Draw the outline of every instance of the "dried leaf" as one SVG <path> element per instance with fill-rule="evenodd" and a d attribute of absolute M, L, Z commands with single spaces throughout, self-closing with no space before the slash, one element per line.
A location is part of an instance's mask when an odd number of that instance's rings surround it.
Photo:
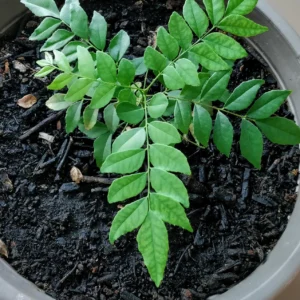
<path fill-rule="evenodd" d="M 60 120 L 58 120 L 56 125 L 57 129 L 57 130 L 61 130 L 62 129 L 62 125 Z"/>
<path fill-rule="evenodd" d="M 70 172 L 70 174 L 72 181 L 78 184 L 80 183 L 83 177 L 83 176 L 80 170 L 74 166 L 74 168 L 73 166 Z"/>
<path fill-rule="evenodd" d="M 0 240 L 0 255 L 4 256 L 4 257 L 8 258 L 8 252 L 7 247 L 1 239 Z"/>
<path fill-rule="evenodd" d="M 53 143 L 54 139 L 54 136 L 48 134 L 43 132 L 40 132 L 39 134 L 39 138 L 40 138 L 50 143 Z"/>
<path fill-rule="evenodd" d="M 9 63 L 6 59 L 5 64 L 5 68 L 4 72 L 5 74 L 9 74 L 10 72 Z"/>
<path fill-rule="evenodd" d="M 29 94 L 27 95 L 26 95 L 22 98 L 18 100 L 17 104 L 21 107 L 25 108 L 29 108 L 33 106 L 37 101 L 37 99 L 34 95 L 30 94 Z"/>

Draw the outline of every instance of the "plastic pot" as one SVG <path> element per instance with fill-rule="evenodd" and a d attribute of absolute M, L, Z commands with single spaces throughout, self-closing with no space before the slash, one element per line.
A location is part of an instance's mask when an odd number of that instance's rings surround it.
<path fill-rule="evenodd" d="M 300 269 L 300 235 L 299 231 L 300 223 L 300 202 L 298 195 L 298 200 L 286 230 L 276 246 L 269 256 L 265 264 L 262 265 L 247 278 L 224 294 L 211 297 L 211 299 L 218 300 L 273 300 L 294 278 Z M 252 19 L 261 24 L 268 26 L 270 30 L 266 33 L 250 40 L 249 42 L 261 55 L 268 63 L 282 88 L 289 89 L 294 91 L 289 100 L 291 110 L 295 113 L 296 122 L 300 124 L 300 81 L 300 65 L 299 61 L 300 53 L 300 39 L 290 26 L 269 6 L 265 0 L 260 0 L 258 7 L 252 15 Z M 0 300 L 53 300 L 29 282 L 16 273 L 5 261 L 0 259 Z M 19 0 L 0 0 L 0 35 L 9 33 L 25 11 Z M 283 299 L 289 299 L 285 297 Z"/>

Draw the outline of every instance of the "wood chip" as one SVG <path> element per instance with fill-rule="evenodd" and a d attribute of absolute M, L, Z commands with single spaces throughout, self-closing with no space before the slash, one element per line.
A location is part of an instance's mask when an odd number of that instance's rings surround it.
<path fill-rule="evenodd" d="M 5 63 L 5 68 L 4 73 L 6 74 L 10 74 L 9 62 L 6 60 Z"/>
<path fill-rule="evenodd" d="M 40 132 L 39 134 L 39 138 L 40 138 L 47 141 L 47 142 L 52 143 L 53 143 L 54 139 L 54 136 L 48 134 L 43 132 Z"/>
<path fill-rule="evenodd" d="M 31 94 L 27 94 L 29 95 L 26 95 L 22 98 L 18 100 L 17 104 L 21 107 L 26 108 L 26 109 L 31 107 L 37 102 L 37 98 L 33 95 Z"/>
<path fill-rule="evenodd" d="M 8 252 L 7 247 L 1 239 L 0 240 L 0 255 L 4 256 L 4 257 L 8 258 Z"/>

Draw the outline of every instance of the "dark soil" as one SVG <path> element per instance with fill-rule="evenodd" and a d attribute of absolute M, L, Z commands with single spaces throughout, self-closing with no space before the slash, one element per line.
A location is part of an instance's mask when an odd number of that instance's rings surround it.
<path fill-rule="evenodd" d="M 75 165 L 89 175 L 96 175 L 98 171 L 93 160 L 92 142 L 76 132 L 70 137 L 65 134 L 63 118 L 51 122 L 39 130 L 54 136 L 54 143 L 46 142 L 35 133 L 21 142 L 19 138 L 24 132 L 53 114 L 43 105 L 51 94 L 44 89 L 49 80 L 33 79 L 36 59 L 40 57 L 38 45 L 28 41 L 28 36 L 37 25 L 36 20 L 29 16 L 15 41 L 3 43 L 0 54 L 1 73 L 0 80 L 0 237 L 9 249 L 8 262 L 22 275 L 59 300 L 118 299 L 206 299 L 211 295 L 222 293 L 241 281 L 267 259 L 268 255 L 285 229 L 295 203 L 299 156 L 298 147 L 285 147 L 273 145 L 266 141 L 262 171 L 255 170 L 239 155 L 239 144 L 235 142 L 231 156 L 227 159 L 211 144 L 207 150 L 197 150 L 194 146 L 185 145 L 181 148 L 188 155 L 193 171 L 192 179 L 183 178 L 189 189 L 191 200 L 191 207 L 188 211 L 194 231 L 194 235 L 174 227 L 169 227 L 170 248 L 169 259 L 164 280 L 160 288 L 156 289 L 147 272 L 137 248 L 134 232 L 123 237 L 113 246 L 108 243 L 109 226 L 119 206 L 107 204 L 105 192 L 90 192 L 96 187 L 88 184 L 78 186 L 70 182 L 69 171 Z M 181 8 L 182 1 L 123 1 L 101 1 L 101 10 L 111 24 L 109 32 L 114 33 L 121 28 L 127 30 L 132 38 L 131 55 L 141 56 L 148 43 L 148 36 L 158 25 L 165 24 L 172 10 Z M 276 88 L 276 82 L 261 59 L 249 47 L 250 55 L 236 64 L 231 83 L 231 89 L 243 80 L 261 77 L 267 81 L 261 92 Z M 38 97 L 38 103 L 26 111 L 17 105 L 17 100 L 30 93 Z M 90 15 L 93 9 L 99 9 L 98 1 L 87 1 Z M 22 63 L 26 69 L 23 73 L 13 67 L 16 60 Z M 284 106 L 279 115 L 293 117 Z M 239 133 L 238 121 L 233 119 L 237 137 Z M 5 74 L 5 62 L 11 73 Z"/>

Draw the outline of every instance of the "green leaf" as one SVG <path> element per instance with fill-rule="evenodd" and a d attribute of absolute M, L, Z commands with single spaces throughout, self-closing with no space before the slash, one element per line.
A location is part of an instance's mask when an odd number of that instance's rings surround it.
<path fill-rule="evenodd" d="M 175 64 L 177 72 L 187 85 L 195 86 L 199 86 L 200 84 L 200 80 L 199 82 L 197 68 L 192 62 L 187 59 L 183 58 L 184 59 L 179 59 Z"/>
<path fill-rule="evenodd" d="M 74 35 L 72 32 L 62 29 L 58 29 L 58 30 L 53 33 L 53 34 L 45 43 L 41 48 L 40 51 L 51 51 L 59 49 L 66 45 L 67 43 L 73 39 Z"/>
<path fill-rule="evenodd" d="M 133 81 L 135 77 L 135 74 L 136 70 L 134 64 L 130 61 L 126 59 L 123 58 L 120 62 L 118 70 L 118 80 L 122 85 L 129 86 Z"/>
<path fill-rule="evenodd" d="M 73 74 L 65 73 L 61 73 L 63 74 L 59 74 L 47 88 L 50 90 L 59 90 L 63 88 L 67 85 L 73 80 L 74 76 Z"/>
<path fill-rule="evenodd" d="M 117 129 L 119 125 L 119 121 L 120 121 L 116 111 L 115 105 L 113 103 L 109 105 L 104 109 L 104 117 L 105 123 L 110 131 L 110 132 L 114 133 Z"/>
<path fill-rule="evenodd" d="M 131 175 L 124 176 L 118 179 L 114 180 L 109 189 L 108 196 L 108 202 L 110 203 L 114 203 L 123 201 L 129 199 L 138 195 L 145 189 L 146 185 L 147 178 L 147 174 L 148 173 L 144 172 L 143 173 L 139 173 Z"/>
<path fill-rule="evenodd" d="M 154 49 L 152 47 L 148 46 L 145 51 L 144 56 L 144 60 L 146 67 L 152 70 L 159 71 L 161 71 L 165 69 L 167 65 L 167 61 L 166 57 Z"/>
<path fill-rule="evenodd" d="M 164 27 L 159 27 L 157 34 L 157 44 L 162 53 L 170 60 L 172 60 L 176 58 L 178 54 L 179 50 L 179 46 L 177 40 L 171 35 L 170 35 Z"/>
<path fill-rule="evenodd" d="M 204 38 L 204 42 L 210 46 L 217 54 L 226 59 L 232 60 L 236 60 L 247 56 L 248 55 L 245 49 L 236 41 L 232 38 L 226 35 L 221 33 L 216 32 L 208 35 Z"/>
<path fill-rule="evenodd" d="M 75 80 L 70 87 L 66 95 L 65 100 L 67 101 L 74 102 L 80 100 L 84 99 L 83 98 L 86 94 L 91 86 L 93 82 L 93 80 L 84 78 L 80 78 Z"/>
<path fill-rule="evenodd" d="M 193 35 L 191 30 L 184 20 L 177 12 L 173 12 L 170 18 L 168 25 L 169 31 L 172 36 L 176 39 L 180 47 L 184 49 L 188 49 L 191 45 L 192 39 L 193 39 Z"/>
<path fill-rule="evenodd" d="M 168 105 L 168 100 L 166 96 L 162 93 L 156 93 L 151 99 L 148 105 L 148 112 L 151 118 L 158 118 L 162 116 L 164 112 L 165 112 Z"/>
<path fill-rule="evenodd" d="M 204 146 L 207 147 L 212 129 L 212 120 L 210 115 L 208 111 L 200 105 L 195 104 L 194 109 L 193 121 L 194 129 L 194 135 L 199 143 L 200 143 Z"/>
<path fill-rule="evenodd" d="M 144 128 L 134 128 L 123 133 L 116 138 L 113 144 L 112 152 L 119 152 L 128 150 L 139 149 L 144 145 L 146 138 L 146 133 Z"/>
<path fill-rule="evenodd" d="M 89 37 L 89 36 L 88 18 L 86 13 L 80 5 L 74 3 L 74 4 L 71 5 L 71 15 L 70 26 L 73 33 L 81 38 L 86 39 L 90 38 Z"/>
<path fill-rule="evenodd" d="M 47 76 L 49 74 L 55 70 L 55 68 L 51 66 L 46 66 L 42 68 L 39 72 L 35 73 L 35 75 L 34 76 L 38 78 Z"/>
<path fill-rule="evenodd" d="M 61 22 L 61 21 L 50 17 L 46 17 L 41 23 L 34 31 L 30 37 L 29 39 L 33 41 L 36 40 L 43 40 L 47 38 L 60 26 Z"/>
<path fill-rule="evenodd" d="M 83 114 L 83 119 L 85 128 L 88 130 L 92 129 L 95 125 L 97 121 L 98 115 L 99 110 L 98 109 L 94 109 L 89 106 L 87 106 L 84 111 Z"/>
<path fill-rule="evenodd" d="M 240 15 L 229 15 L 221 21 L 217 27 L 220 29 L 233 34 L 237 36 L 245 37 L 249 37 L 258 35 L 268 31 L 268 28 L 264 26 L 258 24 L 247 18 Z"/>
<path fill-rule="evenodd" d="M 170 116 L 174 114 L 175 107 L 176 103 L 176 100 L 170 99 L 169 98 L 169 103 L 167 108 L 164 114 L 162 115 L 165 116 Z"/>
<path fill-rule="evenodd" d="M 191 123 L 192 118 L 191 107 L 191 103 L 187 101 L 183 101 L 177 100 L 175 108 L 174 117 L 175 115 L 175 124 L 178 129 L 183 133 L 187 134 L 189 130 L 189 127 Z"/>
<path fill-rule="evenodd" d="M 111 153 L 112 135 L 110 132 L 103 132 L 94 142 L 94 155 L 98 167 L 101 168 L 101 167 L 106 159 Z"/>
<path fill-rule="evenodd" d="M 46 103 L 46 106 L 50 109 L 56 111 L 58 111 L 63 110 L 67 108 L 73 104 L 74 103 L 65 101 L 65 94 L 64 94 L 59 93 L 55 94 L 51 97 L 49 99 Z"/>
<path fill-rule="evenodd" d="M 116 70 L 116 66 L 115 62 L 112 58 L 111 56 L 106 53 L 99 51 L 97 51 L 97 65 L 98 75 L 103 81 L 108 82 L 115 83 L 117 79 Z"/>
<path fill-rule="evenodd" d="M 183 9 L 183 15 L 188 24 L 199 38 L 207 31 L 209 24 L 208 18 L 207 17 L 205 13 L 196 2 L 195 0 L 186 0 Z"/>
<path fill-rule="evenodd" d="M 258 1 L 259 0 L 229 0 L 226 11 L 226 15 L 232 14 L 239 15 L 246 15 L 252 12 L 256 6 Z"/>
<path fill-rule="evenodd" d="M 268 119 L 258 120 L 255 121 L 257 125 L 266 137 L 273 143 L 283 145 L 295 145 L 300 143 L 300 128 L 296 125 L 294 121 L 285 118 L 279 117 L 266 118 Z"/>
<path fill-rule="evenodd" d="M 144 62 L 144 57 L 138 57 L 140 58 L 136 58 L 132 60 L 132 62 L 134 65 L 136 69 L 135 74 L 137 76 L 142 75 L 147 72 L 147 68 Z"/>
<path fill-rule="evenodd" d="M 78 67 L 79 73 L 78 71 L 79 76 L 89 78 L 94 79 L 96 78 L 95 73 L 95 64 L 93 59 L 91 55 L 88 50 L 85 47 L 79 46 L 78 45 L 77 50 L 78 63 Z"/>
<path fill-rule="evenodd" d="M 231 94 L 228 89 L 226 89 L 223 94 L 219 99 L 220 102 L 225 103 L 226 103 Z"/>
<path fill-rule="evenodd" d="M 106 106 L 110 101 L 113 98 L 116 87 L 114 85 L 103 82 L 101 82 L 99 86 L 97 88 L 92 98 L 91 103 L 91 107 L 95 108 L 94 109 L 98 108 L 98 109 Z"/>
<path fill-rule="evenodd" d="M 64 72 L 69 73 L 71 72 L 71 68 L 67 58 L 66 57 L 62 52 L 55 50 L 54 49 L 55 62 L 58 67 Z"/>
<path fill-rule="evenodd" d="M 184 99 L 182 100 L 187 100 L 192 101 L 192 100 L 200 98 L 200 96 L 202 89 L 204 85 L 210 77 L 211 76 L 207 73 L 203 73 L 202 72 L 198 73 L 198 78 L 200 83 L 199 86 L 193 86 L 185 85 L 180 94 L 180 98 Z"/>
<path fill-rule="evenodd" d="M 215 122 L 214 127 L 213 139 L 216 146 L 219 151 L 229 157 L 233 141 L 233 128 L 229 120 L 223 113 L 219 111 L 216 118 Z"/>
<path fill-rule="evenodd" d="M 256 126 L 255 126 L 250 122 L 244 119 L 242 121 L 241 128 L 240 147 L 242 156 L 244 156 L 255 168 L 260 169 L 261 169 L 261 160 L 263 152 L 263 138 L 261 133 Z"/>
<path fill-rule="evenodd" d="M 59 11 L 56 5 L 54 0 L 42 0 L 44 1 L 36 0 L 21 0 L 21 2 L 37 16 L 40 17 L 44 17 L 51 16 L 57 18 L 60 16 Z"/>
<path fill-rule="evenodd" d="M 163 77 L 166 87 L 171 90 L 175 90 L 183 88 L 185 84 L 184 80 L 182 79 L 176 69 L 172 66 L 168 66 L 168 67 L 164 69 L 163 73 Z"/>
<path fill-rule="evenodd" d="M 167 197 L 169 197 L 182 204 L 187 208 L 189 207 L 189 197 L 186 189 L 184 185 L 180 179 L 173 174 L 167 172 L 163 170 L 156 168 L 152 168 L 150 173 L 150 177 L 151 185 L 156 192 L 163 195 Z"/>
<path fill-rule="evenodd" d="M 83 105 L 82 101 L 75 103 L 67 109 L 65 121 L 66 121 L 66 132 L 69 133 L 73 132 L 76 128 L 77 127 L 80 120 L 81 115 L 82 103 Z"/>
<path fill-rule="evenodd" d="M 182 227 L 184 229 L 188 230 L 189 232 L 193 232 L 193 230 L 182 206 L 177 202 L 170 198 L 163 195 L 158 194 L 154 193 L 150 193 L 150 202 L 151 210 L 152 210 L 159 214 L 160 218 L 165 222 L 169 223 L 169 224 Z"/>
<path fill-rule="evenodd" d="M 187 159 L 182 152 L 178 150 L 173 147 L 161 144 L 151 144 L 150 147 L 150 161 L 153 166 L 160 169 L 167 171 L 176 172 L 191 175 L 191 171 Z"/>
<path fill-rule="evenodd" d="M 261 96 L 254 104 L 247 113 L 247 117 L 254 119 L 264 119 L 269 117 L 277 111 L 291 93 L 291 91 L 285 90 L 287 91 L 274 90 L 266 93 Z"/>
<path fill-rule="evenodd" d="M 118 95 L 118 100 L 120 103 L 123 102 L 128 102 L 135 105 L 137 100 L 136 101 L 136 96 L 134 94 L 131 89 L 124 89 L 120 91 Z"/>
<path fill-rule="evenodd" d="M 106 45 L 107 27 L 107 23 L 104 17 L 99 13 L 95 11 L 94 11 L 92 20 L 89 27 L 90 37 L 91 42 L 100 50 L 104 50 L 104 49 Z"/>
<path fill-rule="evenodd" d="M 225 5 L 224 0 L 203 0 L 205 6 L 210 20 L 211 20 L 212 24 L 215 25 L 223 18 L 225 11 Z"/>
<path fill-rule="evenodd" d="M 121 236 L 141 226 L 147 216 L 148 212 L 148 202 L 147 198 L 143 198 L 139 200 L 127 205 L 118 212 L 113 221 L 110 229 L 109 238 L 110 242 L 113 243 Z"/>
<path fill-rule="evenodd" d="M 121 30 L 118 34 L 114 36 L 109 45 L 109 49 L 108 50 L 111 56 L 115 61 L 119 61 L 123 57 L 127 50 L 130 44 L 130 39 L 128 35 L 125 31 Z"/>
<path fill-rule="evenodd" d="M 203 102 L 219 100 L 222 96 L 226 89 L 230 79 L 231 73 L 231 71 L 221 71 L 213 74 L 206 83 L 203 88 L 201 95 L 201 102 Z"/>
<path fill-rule="evenodd" d="M 71 6 L 74 5 L 80 5 L 79 0 L 65 0 L 65 3 L 62 8 L 60 14 L 60 19 L 64 21 L 67 25 L 70 25 L 71 19 Z"/>
<path fill-rule="evenodd" d="M 86 48 L 88 48 L 88 45 L 82 42 L 74 41 L 73 41 L 69 43 L 62 49 L 62 51 L 66 56 L 69 62 L 73 62 L 73 61 L 77 60 L 77 47 L 80 46 Z"/>
<path fill-rule="evenodd" d="M 89 138 L 91 139 L 95 139 L 102 135 L 107 133 L 109 132 L 107 126 L 104 124 L 100 122 L 96 122 L 95 126 L 92 129 L 88 130 L 85 127 L 83 123 L 83 120 L 81 119 L 78 125 L 79 130 Z"/>
<path fill-rule="evenodd" d="M 225 104 L 225 108 L 232 111 L 237 111 L 242 110 L 248 107 L 254 100 L 258 91 L 264 82 L 264 80 L 254 80 L 256 79 L 252 80 L 246 81 L 242 83 L 236 88 L 228 99 Z"/>
<path fill-rule="evenodd" d="M 145 157 L 145 150 L 143 149 L 137 149 L 133 150 L 128 150 L 111 154 L 107 158 L 103 164 L 101 168 L 101 172 L 104 173 L 110 173 L 127 174 L 132 173 L 140 169 L 144 161 Z"/>
<path fill-rule="evenodd" d="M 180 135 L 177 130 L 174 126 L 166 122 L 157 121 L 153 121 L 148 125 L 148 129 L 149 135 L 151 139 L 154 143 L 158 143 L 167 145 L 180 143 L 181 139 Z"/>
<path fill-rule="evenodd" d="M 132 104 L 128 102 L 121 102 L 117 107 L 117 113 L 120 119 L 127 122 L 127 123 L 134 124 L 141 122 L 144 117 L 144 110 L 143 108 L 136 105 Z"/>
<path fill-rule="evenodd" d="M 137 235 L 138 248 L 142 255 L 145 263 L 152 279 L 155 283 L 158 288 L 164 276 L 164 270 L 166 266 L 168 255 L 169 246 L 168 241 L 168 233 L 163 221 L 159 217 L 155 212 L 149 211 L 149 212 Z"/>
<path fill-rule="evenodd" d="M 196 57 L 198 61 L 202 66 L 208 70 L 215 71 L 227 70 L 231 68 L 229 66 L 212 48 L 212 47 L 205 43 L 201 43 L 194 46 L 191 50 L 191 52 L 196 54 Z"/>

